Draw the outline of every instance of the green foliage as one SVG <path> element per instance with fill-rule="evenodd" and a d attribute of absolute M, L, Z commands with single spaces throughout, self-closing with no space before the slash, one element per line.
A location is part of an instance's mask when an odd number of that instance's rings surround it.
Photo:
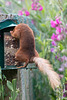
<path fill-rule="evenodd" d="M 4 100 L 4 87 L 2 78 L 1 67 L 0 68 L 0 99 Z"/>
<path fill-rule="evenodd" d="M 51 55 L 50 49 L 51 41 L 53 40 L 49 39 L 43 39 L 41 33 L 40 36 L 39 36 L 35 38 L 36 42 L 36 47 L 38 52 L 39 50 L 39 53 L 40 57 L 49 59 Z M 38 45 L 37 46 L 37 44 L 38 44 Z M 49 56 L 48 57 L 48 55 L 49 55 Z"/>
<path fill-rule="evenodd" d="M 13 91 L 13 87 L 11 82 L 7 80 L 7 85 L 10 90 Z"/>
<path fill-rule="evenodd" d="M 7 87 L 10 89 L 11 93 L 11 97 L 9 97 L 9 100 L 16 100 L 19 90 L 19 89 L 16 88 L 16 79 L 13 79 L 12 82 L 11 82 L 7 80 L 6 80 L 7 82 Z M 3 74 L 2 76 L 1 68 L 0 66 L 0 100 L 5 100 L 5 89 L 6 83 L 4 87 L 3 80 L 4 79 L 6 79 L 6 78 Z M 3 77 L 3 78 L 2 79 L 2 77 Z"/>
<path fill-rule="evenodd" d="M 67 23 L 67 0 L 41 0 L 39 1 L 42 6 L 43 6 L 43 10 L 41 11 L 35 11 L 31 10 L 31 2 L 32 4 L 31 0 L 25 0 L 23 1 L 21 0 L 21 3 L 20 3 L 16 0 L 11 0 L 12 3 L 13 4 L 8 7 L 5 5 L 6 1 L 7 0 L 0 0 L 0 8 L 1 6 L 0 11 L 1 9 L 3 13 L 8 13 L 8 15 L 11 11 L 11 13 L 15 13 L 18 14 L 18 11 L 22 9 L 23 8 L 27 9 L 30 13 L 30 18 L 35 20 L 34 21 L 34 22 L 36 26 L 39 31 L 40 35 L 39 36 L 37 35 L 35 39 L 36 41 L 36 45 L 37 51 L 38 51 L 40 56 L 44 58 L 49 59 L 53 66 L 54 66 L 54 70 L 58 72 L 58 68 L 59 68 L 61 63 L 57 60 L 55 58 L 56 55 L 60 54 L 60 50 L 61 51 L 62 51 L 64 52 L 62 52 L 61 53 L 61 55 L 65 54 L 67 57 L 67 49 L 64 50 L 64 51 L 63 50 L 65 45 L 66 42 L 67 44 L 67 39 L 64 41 L 60 41 L 62 42 L 58 43 L 58 47 L 57 50 L 58 52 L 53 54 L 50 52 L 51 44 L 51 37 L 52 35 L 55 31 L 55 29 L 51 28 L 50 21 L 55 19 L 55 16 L 59 16 L 59 14 L 61 18 L 63 22 L 63 23 Z M 56 100 L 56 97 L 53 91 L 48 84 L 48 80 L 46 76 L 45 75 L 45 79 L 40 73 L 38 75 L 37 73 L 37 78 L 34 79 L 34 91 L 36 100 Z M 7 82 L 8 87 L 11 91 L 11 95 L 10 100 L 12 100 L 14 90 L 13 83 L 12 81 L 12 83 L 8 81 Z M 16 89 L 16 87 L 14 88 Z M 14 91 L 16 92 L 16 90 Z M 57 100 L 59 100 L 58 98 Z"/>
<path fill-rule="evenodd" d="M 47 76 L 45 76 L 40 72 L 37 70 L 34 71 L 35 78 L 33 80 L 34 88 L 35 100 L 56 100 L 56 96 L 54 92 L 50 86 Z"/>
<path fill-rule="evenodd" d="M 16 100 L 19 90 L 19 89 L 16 88 L 16 79 L 14 79 L 13 78 L 12 83 L 9 81 L 7 81 L 7 85 L 8 87 L 11 91 L 11 97 L 9 97 L 9 100 Z"/>

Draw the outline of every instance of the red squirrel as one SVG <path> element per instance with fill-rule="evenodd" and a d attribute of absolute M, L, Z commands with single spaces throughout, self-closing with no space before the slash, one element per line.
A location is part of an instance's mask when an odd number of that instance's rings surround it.
<path fill-rule="evenodd" d="M 25 62 L 25 65 L 23 66 L 21 66 L 18 68 L 25 67 L 29 64 L 27 63 L 35 63 L 36 65 L 39 69 L 39 70 L 45 74 L 47 74 L 48 78 L 50 81 L 51 87 L 54 89 L 58 86 L 60 85 L 60 80 L 59 76 L 53 69 L 51 65 L 48 60 L 41 58 L 40 58 L 38 53 L 35 47 L 35 42 L 34 35 L 32 30 L 27 24 L 21 23 L 19 24 L 15 27 L 13 31 L 10 31 L 11 35 L 14 37 L 19 39 L 20 43 L 20 45 L 18 50 L 15 55 L 15 59 L 21 62 Z"/>

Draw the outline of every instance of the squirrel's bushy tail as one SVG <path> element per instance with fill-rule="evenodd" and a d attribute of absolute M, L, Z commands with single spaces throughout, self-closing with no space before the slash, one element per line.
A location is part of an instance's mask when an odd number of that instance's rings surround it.
<path fill-rule="evenodd" d="M 34 57 L 33 60 L 34 63 L 36 64 L 40 71 L 44 73 L 45 74 L 47 74 L 48 78 L 52 88 L 55 89 L 56 88 L 61 84 L 60 81 L 59 75 L 54 71 L 48 60 L 38 57 Z"/>

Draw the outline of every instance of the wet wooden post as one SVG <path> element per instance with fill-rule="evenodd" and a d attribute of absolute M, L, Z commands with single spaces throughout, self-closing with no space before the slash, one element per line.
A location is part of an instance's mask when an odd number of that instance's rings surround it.
<path fill-rule="evenodd" d="M 33 81 L 32 83 L 33 77 L 33 72 L 29 69 L 25 70 L 27 69 L 21 69 L 20 72 L 21 79 L 21 83 L 22 93 L 21 91 L 22 95 L 22 100 L 34 100 L 33 86 Z M 30 65 L 29 66 L 30 68 Z"/>

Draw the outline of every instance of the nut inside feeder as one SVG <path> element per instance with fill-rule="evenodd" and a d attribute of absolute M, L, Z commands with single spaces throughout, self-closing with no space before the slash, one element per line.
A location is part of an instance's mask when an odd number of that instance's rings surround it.
<path fill-rule="evenodd" d="M 17 51 L 19 47 L 19 40 L 15 38 L 10 35 L 10 32 L 4 32 L 4 63 L 5 67 L 8 66 L 19 66 L 23 63 L 21 63 L 15 60 L 15 54 Z"/>

